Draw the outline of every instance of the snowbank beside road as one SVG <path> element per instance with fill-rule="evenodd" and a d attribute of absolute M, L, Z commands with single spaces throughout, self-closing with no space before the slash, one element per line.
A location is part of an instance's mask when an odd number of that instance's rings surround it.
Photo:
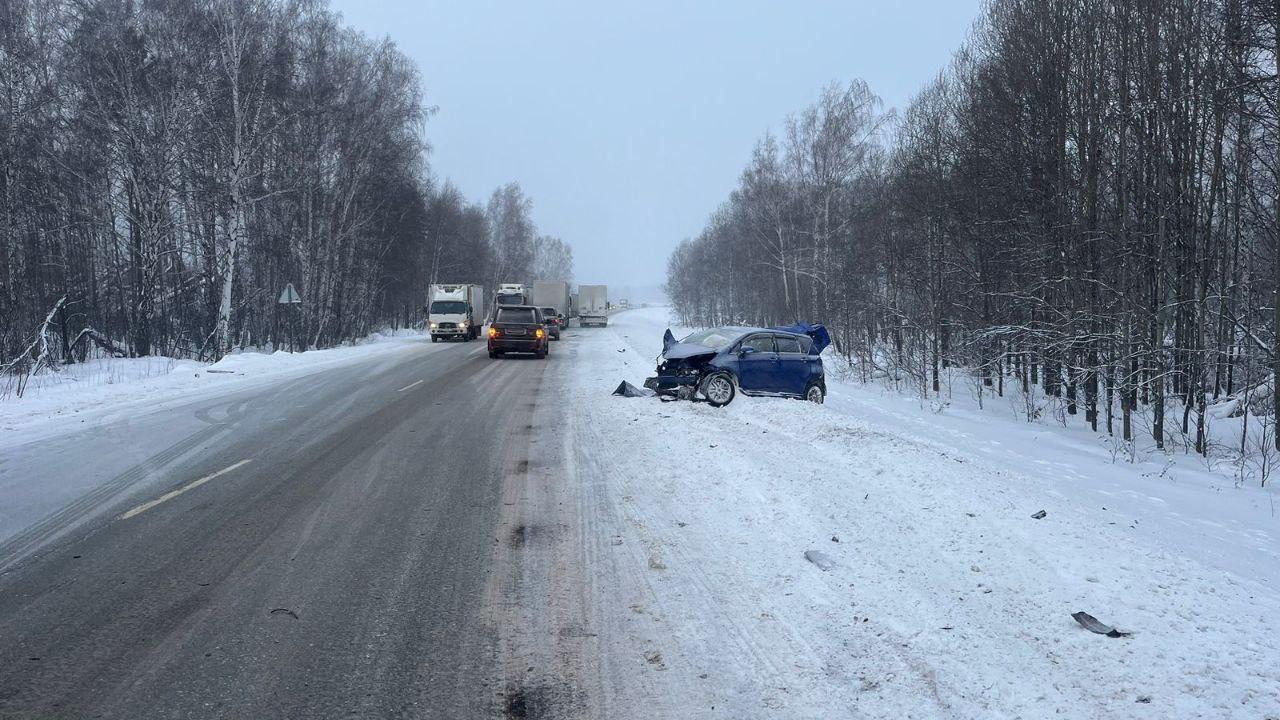
<path fill-rule="evenodd" d="M 250 387 L 264 381 L 274 381 L 421 345 L 428 336 L 416 330 L 374 334 L 354 345 L 297 353 L 282 351 L 267 353 L 247 351 L 229 355 L 214 364 L 160 357 L 95 359 L 61 368 L 59 372 L 45 372 L 32 379 L 21 398 L 10 395 L 0 400 L 0 444 L 29 440 L 32 435 L 56 430 L 67 422 L 89 422 L 106 413 L 185 400 Z"/>
<path fill-rule="evenodd" d="M 606 485 L 623 531 L 606 558 L 623 583 L 612 632 L 631 636 L 638 649 L 661 653 L 663 668 L 634 664 L 662 694 L 686 716 L 795 717 L 1266 717 L 1280 714 L 1280 632 L 1276 520 L 1264 513 L 1265 493 L 1212 486 L 1211 478 L 1143 477 L 1144 467 L 1115 466 L 1008 421 L 942 417 L 865 389 L 833 382 L 828 405 L 741 397 L 727 408 L 608 396 L 621 379 L 637 383 L 650 371 L 666 324 L 665 309 L 620 313 L 606 330 L 577 332 L 569 416 L 581 477 Z M 1135 635 L 1117 640 L 1087 632 L 1070 618 L 1081 609 Z M 611 681 L 626 688 L 643 683 L 618 670 Z M 826 571 L 804 557 L 813 550 L 832 564 Z"/>

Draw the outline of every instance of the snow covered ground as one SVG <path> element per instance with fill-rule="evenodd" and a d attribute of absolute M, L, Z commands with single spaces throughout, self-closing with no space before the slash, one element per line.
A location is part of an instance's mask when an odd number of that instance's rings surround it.
<path fill-rule="evenodd" d="M 297 376 L 419 346 L 426 335 L 418 331 L 405 330 L 373 335 L 354 345 L 302 353 L 249 351 L 228 355 L 215 364 L 161 357 L 95 359 L 81 364 L 66 366 L 56 373 L 45 372 L 33 379 L 21 398 L 15 396 L 8 387 L 0 397 L 0 447 L 67 430 L 70 424 L 94 423 L 123 412 L 159 408 L 197 398 L 209 397 Z"/>
<path fill-rule="evenodd" d="M 932 408 L 874 388 L 832 381 L 827 405 L 739 396 L 728 408 L 609 396 L 621 379 L 638 384 L 650 373 L 668 320 L 665 307 L 619 313 L 605 330 L 579 330 L 556 350 L 569 350 L 568 443 L 580 492 L 609 519 L 596 525 L 613 536 L 591 560 L 598 586 L 610 588 L 600 622 L 628 652 L 613 653 L 607 696 L 646 699 L 609 710 L 610 717 L 869 717 L 1280 718 L 1280 531 L 1270 491 L 1238 487 L 1193 461 L 1118 463 L 1094 436 L 1019 422 L 1010 414 Z M 1070 615 L 1086 611 L 1133 635 L 1112 639 L 1083 630 Z M 832 563 L 826 571 L 804 557 L 810 550 Z"/>

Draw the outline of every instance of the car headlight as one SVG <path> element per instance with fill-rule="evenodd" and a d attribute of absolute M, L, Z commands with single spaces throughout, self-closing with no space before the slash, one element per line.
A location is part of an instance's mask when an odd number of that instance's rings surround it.
<path fill-rule="evenodd" d="M 464 320 L 459 323 L 458 322 L 458 327 L 462 329 L 465 329 L 469 327 L 469 322 L 465 320 Z"/>
<path fill-rule="evenodd" d="M 430 322 L 430 329 L 434 329 L 433 330 L 438 328 L 438 323 L 434 322 Z"/>

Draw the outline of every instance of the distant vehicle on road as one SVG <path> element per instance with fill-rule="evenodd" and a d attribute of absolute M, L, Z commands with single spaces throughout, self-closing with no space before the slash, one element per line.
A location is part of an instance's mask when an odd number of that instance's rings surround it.
<path fill-rule="evenodd" d="M 556 281 L 552 282 L 538 282 L 533 284 L 528 303 L 544 309 L 548 307 L 554 308 L 557 316 L 569 316 L 571 302 L 569 284 L 563 281 Z"/>
<path fill-rule="evenodd" d="M 698 331 L 678 341 L 667 331 L 655 376 L 647 379 L 644 385 L 662 395 L 693 399 L 700 395 L 715 408 L 729 404 L 740 389 L 744 394 L 799 398 L 822 404 L 825 398 L 825 375 L 820 353 L 829 343 L 829 336 L 822 325 L 797 325 L 783 328 L 720 327 Z"/>
<path fill-rule="evenodd" d="M 525 285 L 517 283 L 505 283 L 499 285 L 495 297 L 495 305 L 524 305 L 529 303 L 528 293 Z"/>
<path fill-rule="evenodd" d="M 609 308 L 607 286 L 603 285 L 579 285 L 579 313 L 580 325 L 584 327 L 591 326 L 598 326 L 603 327 L 607 325 Z"/>
<path fill-rule="evenodd" d="M 460 339 L 467 342 L 478 337 L 485 318 L 483 296 L 483 289 L 480 285 L 462 284 L 436 284 L 429 287 L 429 303 L 427 309 L 428 321 L 432 342 L 436 342 L 441 339 Z"/>
<path fill-rule="evenodd" d="M 490 358 L 496 358 L 511 352 L 522 353 L 531 353 L 541 359 L 545 359 L 549 350 L 548 333 L 540 310 L 536 306 L 518 305 L 504 305 L 496 308 L 494 319 L 489 328 L 487 345 Z"/>
<path fill-rule="evenodd" d="M 539 309 L 543 317 L 550 339 L 557 341 L 561 339 L 561 333 L 562 329 L 567 322 L 567 318 L 557 312 L 556 308 L 552 307 L 540 307 Z"/>

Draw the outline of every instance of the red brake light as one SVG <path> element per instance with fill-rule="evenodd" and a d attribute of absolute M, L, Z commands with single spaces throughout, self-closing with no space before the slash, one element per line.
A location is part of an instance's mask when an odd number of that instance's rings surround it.
<path fill-rule="evenodd" d="M 491 326 L 488 331 L 488 336 L 491 338 L 497 337 L 499 333 L 497 328 Z"/>

